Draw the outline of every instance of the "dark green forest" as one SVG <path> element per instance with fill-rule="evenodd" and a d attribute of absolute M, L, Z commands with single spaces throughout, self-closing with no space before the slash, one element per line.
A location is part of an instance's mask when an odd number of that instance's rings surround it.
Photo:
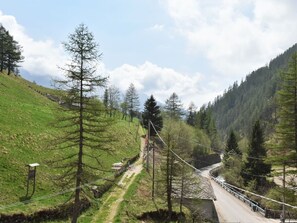
<path fill-rule="evenodd" d="M 208 105 L 207 109 L 210 110 L 215 120 L 217 128 L 224 138 L 232 129 L 241 136 L 247 136 L 249 132 L 256 120 L 260 119 L 264 128 L 265 135 L 270 135 L 273 131 L 277 119 L 276 114 L 276 93 L 279 87 L 279 72 L 286 67 L 293 53 L 297 51 L 297 44 L 294 45 L 282 54 L 271 60 L 269 64 L 254 71 L 245 77 L 247 78 L 239 84 L 236 82 L 226 90 L 222 96 L 218 96 L 214 101 L 214 102 Z"/>

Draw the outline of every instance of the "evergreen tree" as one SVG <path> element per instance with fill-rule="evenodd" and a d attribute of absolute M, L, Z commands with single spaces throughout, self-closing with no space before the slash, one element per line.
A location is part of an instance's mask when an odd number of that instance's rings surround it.
<path fill-rule="evenodd" d="M 186 119 L 187 124 L 192 125 L 190 126 L 195 126 L 195 122 L 196 108 L 195 104 L 192 102 L 191 102 L 188 109 L 188 113 L 187 120 Z"/>
<path fill-rule="evenodd" d="M 17 71 L 18 65 L 19 63 L 23 61 L 24 57 L 22 55 L 22 48 L 18 43 L 18 42 L 13 39 L 13 35 L 12 37 L 7 30 L 0 24 L 0 72 L 3 72 L 4 69 L 7 69 L 7 74 L 10 75 L 12 71 L 13 72 Z"/>
<path fill-rule="evenodd" d="M 22 53 L 22 49 L 20 45 L 19 45 L 17 41 L 13 40 L 13 38 L 11 35 L 8 40 L 8 48 L 6 54 L 6 59 L 4 65 L 7 70 L 7 74 L 9 75 L 17 69 L 18 65 L 18 63 L 22 62 L 23 58 Z"/>
<path fill-rule="evenodd" d="M 271 171 L 271 165 L 264 162 L 266 161 L 263 161 L 267 158 L 267 154 L 266 150 L 264 146 L 264 140 L 263 131 L 260 125 L 260 121 L 257 121 L 254 126 L 253 128 L 249 146 L 247 153 L 247 159 L 243 166 L 241 174 L 246 184 L 251 181 L 254 180 L 256 181 L 256 188 L 264 184 L 266 180 L 265 176 L 267 176 Z"/>
<path fill-rule="evenodd" d="M 104 91 L 103 99 L 103 103 L 107 111 L 108 108 L 109 100 L 109 93 L 107 87 Z"/>
<path fill-rule="evenodd" d="M 160 107 L 157 104 L 155 99 L 152 94 L 151 97 L 147 99 L 146 103 L 145 101 L 143 116 L 144 127 L 147 129 L 148 129 L 148 122 L 151 121 L 155 127 L 158 132 L 161 131 L 161 130 L 163 126 L 163 119 L 161 115 Z M 156 134 L 155 130 L 151 127 L 150 132 L 151 136 L 157 135 Z"/>
<path fill-rule="evenodd" d="M 165 104 L 165 108 L 164 108 L 169 117 L 175 119 L 180 119 L 183 114 L 182 111 L 182 104 L 177 94 L 175 92 L 166 100 Z"/>
<path fill-rule="evenodd" d="M 133 83 L 132 82 L 126 92 L 125 99 L 126 104 L 127 102 L 127 107 L 129 114 L 131 123 L 133 121 L 133 117 L 135 117 L 139 109 L 139 98 L 135 87 Z"/>
<path fill-rule="evenodd" d="M 233 156 L 233 155 L 237 156 L 242 154 L 238 146 L 237 140 L 234 132 L 232 130 L 227 141 L 227 144 L 225 149 L 223 161 L 226 163 L 228 161 L 229 157 Z"/>
<path fill-rule="evenodd" d="M 3 72 L 4 68 L 4 66 L 6 58 L 6 54 L 8 46 L 8 33 L 4 27 L 0 24 L 0 64 L 1 62 L 0 67 L 0 72 Z"/>
<path fill-rule="evenodd" d="M 74 33 L 69 35 L 69 40 L 63 44 L 66 51 L 71 57 L 71 62 L 65 66 L 64 70 L 66 75 L 65 80 L 57 81 L 60 89 L 67 93 L 63 95 L 63 100 L 67 105 L 62 108 L 64 112 L 59 112 L 60 116 L 56 124 L 58 128 L 64 129 L 65 134 L 57 136 L 56 142 L 53 149 L 62 149 L 67 151 L 68 156 L 54 161 L 54 167 L 63 168 L 64 172 L 58 179 L 63 187 L 75 187 L 74 196 L 74 205 L 72 217 L 72 222 L 77 222 L 81 207 L 81 197 L 82 185 L 91 181 L 97 180 L 103 170 L 100 162 L 99 155 L 103 152 L 110 152 L 107 143 L 112 140 L 108 137 L 107 129 L 110 125 L 110 121 L 98 113 L 103 110 L 98 102 L 92 96 L 96 87 L 102 87 L 106 84 L 106 79 L 99 76 L 95 76 L 96 67 L 96 63 L 100 57 L 97 49 L 98 45 L 95 41 L 93 36 L 85 25 L 81 24 L 75 29 Z"/>
<path fill-rule="evenodd" d="M 297 53 L 294 53 L 290 62 L 289 63 L 288 68 L 280 73 L 281 79 L 281 88 L 278 92 L 278 110 L 279 122 L 276 127 L 276 137 L 278 142 L 277 146 L 274 151 L 275 157 L 278 161 L 278 163 L 284 163 L 293 159 L 297 160 L 297 97 Z"/>

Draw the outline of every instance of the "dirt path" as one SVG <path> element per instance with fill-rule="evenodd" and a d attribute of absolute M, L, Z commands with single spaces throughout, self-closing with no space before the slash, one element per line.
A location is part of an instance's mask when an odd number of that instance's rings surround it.
<path fill-rule="evenodd" d="M 142 171 L 143 167 L 143 154 L 145 143 L 145 139 L 141 138 L 141 147 L 140 157 L 123 175 L 121 179 L 118 184 L 118 187 L 115 187 L 115 188 L 110 194 L 104 202 L 101 207 L 99 211 L 94 217 L 92 221 L 92 223 L 94 223 L 99 222 L 99 218 L 100 218 L 100 222 L 111 223 L 112 223 L 117 213 L 120 204 L 123 200 L 123 198 L 126 192 L 130 186 L 133 182 L 136 176 Z M 104 220 L 100 217 L 103 216 Z"/>

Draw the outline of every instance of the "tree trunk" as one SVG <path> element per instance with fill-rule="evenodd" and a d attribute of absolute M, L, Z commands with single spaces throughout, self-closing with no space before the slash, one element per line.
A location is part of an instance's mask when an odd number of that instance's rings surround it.
<path fill-rule="evenodd" d="M 169 148 L 168 146 L 167 155 L 167 174 L 166 178 L 167 182 L 167 200 L 168 218 L 168 222 L 170 222 L 172 214 L 172 197 L 171 199 L 172 191 L 172 170 L 173 160 L 171 156 L 171 153 Z"/>
<path fill-rule="evenodd" d="M 82 168 L 83 145 L 83 97 L 83 73 L 82 66 L 83 68 L 83 64 L 81 61 L 81 69 L 80 76 L 81 74 L 80 87 L 80 105 L 79 124 L 79 144 L 78 161 L 77 165 L 76 182 L 75 197 L 75 201 L 73 210 L 73 214 L 72 223 L 76 223 L 80 212 L 80 200 L 81 182 L 83 169 Z"/>
<path fill-rule="evenodd" d="M 184 164 L 181 165 L 183 165 L 182 168 L 181 184 L 181 188 L 180 201 L 180 216 L 181 218 L 183 204 L 184 188 L 185 175 L 184 177 L 185 171 Z"/>

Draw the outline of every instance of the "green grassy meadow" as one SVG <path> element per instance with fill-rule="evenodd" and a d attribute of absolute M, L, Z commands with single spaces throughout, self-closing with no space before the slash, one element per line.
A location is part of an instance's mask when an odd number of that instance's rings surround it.
<path fill-rule="evenodd" d="M 46 93 L 55 91 L 34 84 L 14 75 L 9 76 L 0 73 L 0 199 L 0 213 L 16 213 L 20 212 L 29 213 L 45 208 L 52 207 L 64 203 L 68 198 L 70 193 L 59 194 L 60 188 L 56 186 L 52 177 L 59 173 L 59 170 L 51 168 L 47 162 L 64 156 L 67 151 L 49 150 L 49 144 L 54 135 L 61 134 L 60 130 L 55 129 L 51 124 L 55 119 L 55 114 L 58 110 L 58 103 L 52 101 L 34 90 L 33 89 Z M 135 122 L 130 124 L 126 121 L 118 118 L 111 128 L 116 139 L 112 146 L 114 151 L 111 155 L 103 154 L 100 157 L 105 167 L 111 167 L 112 163 L 121 161 L 124 158 L 130 158 L 136 155 L 139 151 L 139 137 L 137 137 L 138 123 Z M 23 202 L 24 197 L 26 194 L 26 184 L 28 169 L 26 165 L 36 162 L 41 165 L 37 167 L 36 184 L 36 191 L 29 203 Z"/>

